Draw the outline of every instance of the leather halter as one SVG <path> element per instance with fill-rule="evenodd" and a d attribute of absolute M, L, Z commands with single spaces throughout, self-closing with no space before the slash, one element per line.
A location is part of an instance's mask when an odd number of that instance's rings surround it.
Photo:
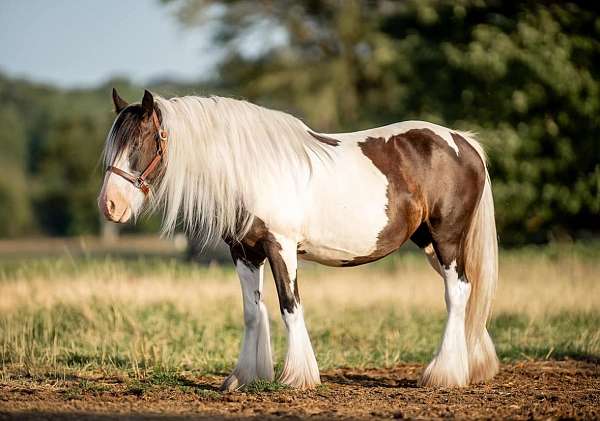
<path fill-rule="evenodd" d="M 129 182 L 135 187 L 142 191 L 146 197 L 151 192 L 151 188 L 147 181 L 147 177 L 156 169 L 163 158 L 166 150 L 166 146 L 168 138 L 167 132 L 160 127 L 160 123 L 155 111 L 153 109 L 152 116 L 152 120 L 155 127 L 158 132 L 158 136 L 156 139 L 156 154 L 139 176 L 133 175 L 119 168 L 112 166 L 108 166 L 107 171 L 120 176 Z"/>

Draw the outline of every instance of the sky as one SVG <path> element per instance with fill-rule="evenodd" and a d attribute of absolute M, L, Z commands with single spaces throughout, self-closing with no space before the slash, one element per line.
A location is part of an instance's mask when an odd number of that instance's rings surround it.
<path fill-rule="evenodd" d="M 191 30 L 183 28 L 177 21 L 171 9 L 154 0 L 1 0 L 0 5 L 0 72 L 13 76 L 70 88 L 90 87 L 100 84 L 113 77 L 126 77 L 140 84 L 164 77 L 171 79 L 194 80 L 210 77 L 219 58 L 219 52 L 210 46 L 210 31 L 208 27 Z"/>

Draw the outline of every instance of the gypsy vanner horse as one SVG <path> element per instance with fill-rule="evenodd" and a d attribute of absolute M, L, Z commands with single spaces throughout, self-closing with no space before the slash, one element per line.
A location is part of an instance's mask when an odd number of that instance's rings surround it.
<path fill-rule="evenodd" d="M 297 257 L 331 266 L 352 266 L 373 262 L 395 251 L 409 238 L 425 251 L 428 260 L 444 281 L 448 318 L 440 347 L 419 383 L 428 386 L 463 386 L 494 377 L 499 365 L 494 346 L 486 328 L 497 279 L 497 243 L 492 194 L 483 151 L 472 135 L 422 121 L 408 121 L 352 133 L 324 134 L 313 131 L 300 120 L 288 114 L 230 98 L 189 96 L 167 99 L 145 92 L 142 102 L 129 105 L 113 89 L 113 101 L 117 115 L 106 141 L 104 156 L 107 170 L 97 204 L 108 220 L 125 223 L 144 209 L 163 211 L 163 232 L 172 232 L 179 220 L 187 231 L 206 239 L 222 238 L 228 245 L 241 283 L 245 331 L 238 363 L 222 387 L 231 391 L 258 379 L 274 379 L 267 310 L 262 300 L 264 261 L 269 261 L 277 289 L 281 314 L 287 330 L 288 346 L 280 381 L 295 388 L 310 388 L 320 383 L 319 371 L 304 320 L 297 279 Z"/>

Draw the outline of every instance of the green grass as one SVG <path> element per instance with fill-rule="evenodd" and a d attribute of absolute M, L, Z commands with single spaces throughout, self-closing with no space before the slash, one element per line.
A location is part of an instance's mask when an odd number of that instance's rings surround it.
<path fill-rule="evenodd" d="M 248 393 L 256 394 L 273 392 L 277 392 L 290 388 L 286 385 L 275 381 L 270 381 L 262 379 L 258 379 L 245 386 L 244 386 L 243 390 Z"/>
<path fill-rule="evenodd" d="M 188 380 L 191 376 L 203 374 L 225 375 L 234 368 L 243 332 L 239 286 L 231 268 L 202 268 L 170 259 L 125 261 L 112 259 L 72 261 L 58 259 L 0 263 L 0 380 L 5 381 L 30 376 L 45 378 L 98 373 L 125 378 L 129 394 L 141 396 L 153 387 L 167 386 L 192 391 L 206 397 L 214 393 Z M 445 319 L 441 283 L 420 256 L 409 254 L 368 268 L 351 270 L 308 267 L 301 271 L 301 288 L 309 330 L 320 368 L 324 370 L 339 367 L 386 367 L 405 362 L 426 362 L 430 360 L 440 341 Z M 600 268 L 589 252 L 528 249 L 520 255 L 515 251 L 504 253 L 501 260 L 502 278 L 494 315 L 489 328 L 502 361 L 556 358 L 598 359 L 600 355 L 600 304 L 598 280 Z M 267 304 L 270 311 L 273 346 L 277 370 L 285 353 L 285 332 L 279 319 L 272 280 L 266 279 Z M 65 399 L 72 399 L 83 391 L 101 393 L 93 384 L 84 382 L 65 392 Z M 252 393 L 280 390 L 281 384 L 268 382 L 257 382 L 245 388 Z"/>
<path fill-rule="evenodd" d="M 149 377 L 152 384 L 180 385 L 178 373 L 182 371 L 223 374 L 232 369 L 243 332 L 240 321 L 226 316 L 219 320 L 208 320 L 175 307 L 170 303 L 154 305 L 139 309 L 93 304 L 85 308 L 64 305 L 18 313 L 0 319 L 2 341 L 1 356 L 3 366 L 15 364 L 28 371 L 43 367 L 51 370 L 70 369 L 80 371 L 93 370 L 124 371 L 134 378 Z M 378 307 L 358 310 L 346 309 L 336 313 L 335 317 L 321 322 L 316 316 L 308 316 L 308 324 L 321 369 L 343 366 L 388 366 L 402 362 L 427 362 L 436 349 L 444 323 L 444 313 L 415 311 L 408 314 Z M 534 319 L 526 315 L 501 313 L 493 318 L 490 330 L 495 339 L 500 357 L 506 360 L 594 356 L 600 355 L 600 313 L 582 314 L 575 312 L 566 312 Z M 272 324 L 275 354 L 281 357 L 285 350 L 285 333 L 276 319 Z"/>

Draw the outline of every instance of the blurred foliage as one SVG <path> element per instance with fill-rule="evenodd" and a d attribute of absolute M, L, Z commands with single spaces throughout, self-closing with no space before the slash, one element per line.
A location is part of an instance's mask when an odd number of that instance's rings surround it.
<path fill-rule="evenodd" d="M 16 108 L 8 104 L 0 110 L 0 127 L 4 127 L 0 132 L 0 146 L 2 150 L 0 154 L 0 198 L 0 236 L 10 236 L 18 234 L 24 230 L 31 221 L 30 209 L 28 204 L 26 192 L 27 188 L 25 175 L 26 157 L 25 127 Z"/>
<path fill-rule="evenodd" d="M 600 19 L 594 7 L 584 2 L 544 1 L 505 2 L 497 0 L 297 0 L 164 0 L 186 26 L 213 24 L 215 45 L 227 52 L 214 80 L 193 86 L 161 81 L 149 87 L 164 95 L 221 93 L 241 97 L 300 116 L 318 131 L 350 131 L 410 119 L 419 119 L 477 132 L 488 150 L 495 195 L 500 239 L 505 245 L 579 238 L 597 234 L 600 226 L 600 48 Z M 98 232 L 99 220 L 95 200 L 101 181 L 100 152 L 113 117 L 109 89 L 116 85 L 128 101 L 139 98 L 141 89 L 123 80 L 114 80 L 96 89 L 67 91 L 0 76 L 0 151 L 0 237 L 39 233 L 62 235 Z M 152 220 L 135 229 L 156 228 Z"/>
<path fill-rule="evenodd" d="M 182 23 L 191 26 L 212 22 L 218 29 L 213 40 L 231 52 L 219 70 L 220 82 L 249 99 L 300 114 L 317 130 L 348 131 L 410 119 L 420 119 L 476 132 L 488 149 L 494 186 L 500 237 L 505 245 L 582 237 L 600 228 L 600 20 L 596 7 L 584 2 L 546 1 L 509 2 L 496 0 L 302 0 L 298 1 L 204 0 L 171 0 Z M 261 47 L 263 53 L 250 57 L 239 47 L 256 38 L 259 31 L 267 41 L 270 33 L 284 33 L 284 41 Z"/>
<path fill-rule="evenodd" d="M 110 96 L 111 86 L 117 86 L 124 96 L 134 101 L 141 89 L 124 80 L 114 80 L 96 89 L 67 91 L 56 88 L 8 78 L 0 75 L 0 125 L 4 128 L 0 134 L 0 237 L 12 237 L 26 235 L 73 235 L 98 233 L 100 226 L 100 218 L 96 204 L 96 198 L 101 186 L 103 172 L 101 153 L 107 133 L 114 118 Z M 144 220 L 138 227 L 127 227 L 127 231 L 157 229 L 157 220 Z M 165 84 L 162 89 L 168 91 L 173 88 Z"/>

